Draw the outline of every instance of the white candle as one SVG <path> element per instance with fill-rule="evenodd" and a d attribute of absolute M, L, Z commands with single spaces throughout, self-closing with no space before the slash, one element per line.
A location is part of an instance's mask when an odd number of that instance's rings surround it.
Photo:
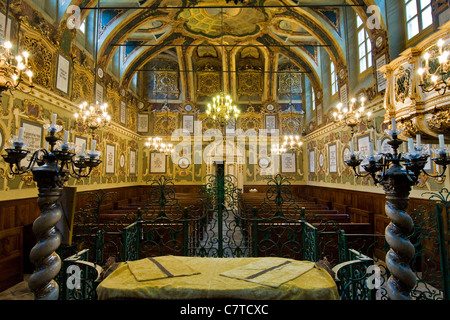
<path fill-rule="evenodd" d="M 374 155 L 374 149 L 373 142 L 369 142 L 369 156 L 371 159 Z"/>
<path fill-rule="evenodd" d="M 418 134 L 416 136 L 416 146 L 419 147 L 420 147 L 421 143 L 421 136 L 422 135 Z"/>
<path fill-rule="evenodd" d="M 350 151 L 353 156 L 354 153 L 354 142 L 352 141 L 350 141 Z"/>
<path fill-rule="evenodd" d="M 25 127 L 20 127 L 19 129 L 18 142 L 23 142 L 24 128 Z"/>
<path fill-rule="evenodd" d="M 65 133 L 64 137 L 63 144 L 67 144 L 68 143 L 70 131 L 68 130 L 66 130 Z"/>
<path fill-rule="evenodd" d="M 57 114 L 53 114 L 52 117 L 52 121 L 51 126 L 53 127 L 57 126 L 56 125 Z"/>
<path fill-rule="evenodd" d="M 415 154 L 414 143 L 412 138 L 409 138 L 408 141 L 408 152 L 411 154 Z"/>
<path fill-rule="evenodd" d="M 96 144 L 96 140 L 93 140 L 92 142 L 92 146 L 91 153 L 94 154 L 95 152 Z"/>
<path fill-rule="evenodd" d="M 87 143 L 83 143 L 82 146 L 82 147 L 81 151 L 80 156 L 84 156 L 83 157 L 85 156 L 86 144 Z"/>
<path fill-rule="evenodd" d="M 392 131 L 395 132 L 396 132 L 396 119 L 394 118 L 391 119 Z"/>
<path fill-rule="evenodd" d="M 439 149 L 443 150 L 444 148 L 445 150 L 445 145 L 444 136 L 443 134 L 439 134 L 438 139 L 439 137 Z"/>

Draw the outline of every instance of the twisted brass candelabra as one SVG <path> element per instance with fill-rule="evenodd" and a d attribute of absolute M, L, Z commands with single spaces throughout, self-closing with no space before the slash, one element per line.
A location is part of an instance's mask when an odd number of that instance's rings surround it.
<path fill-rule="evenodd" d="M 56 125 L 55 121 L 50 125 L 46 125 L 50 135 L 45 137 L 49 148 L 42 148 L 34 152 L 26 167 L 20 164 L 31 151 L 23 149 L 27 146 L 23 141 L 24 128 L 20 128 L 18 138 L 11 142 L 12 146 L 4 147 L 7 154 L 1 155 L 9 165 L 12 175 L 24 174 L 31 171 L 38 188 L 38 205 L 41 211 L 41 216 L 36 219 L 33 225 L 33 231 L 37 239 L 37 244 L 31 249 L 30 260 L 35 266 L 35 271 L 30 277 L 28 285 L 34 294 L 36 300 L 57 300 L 59 293 L 58 285 L 54 279 L 61 269 L 61 261 L 56 252 L 61 243 L 61 235 L 55 226 L 61 218 L 63 213 L 59 200 L 63 190 L 64 184 L 70 177 L 81 178 L 89 176 L 93 168 L 97 167 L 102 161 L 97 158 L 99 154 L 95 149 L 95 141 L 93 141 L 93 148 L 86 158 L 85 153 L 85 144 L 82 152 L 76 156 L 71 145 L 66 141 L 68 136 L 67 130 L 63 144 L 55 134 L 62 130 L 61 126 Z"/>
<path fill-rule="evenodd" d="M 398 148 L 404 142 L 397 137 L 401 132 L 395 129 L 395 119 L 392 119 L 392 130 L 385 131 L 393 138 L 387 143 L 392 147 L 393 153 L 382 153 L 380 149 L 375 156 L 372 151 L 365 161 L 359 157 L 358 153 L 352 152 L 345 163 L 352 168 L 356 177 L 371 177 L 375 184 L 381 184 L 386 194 L 386 201 L 385 210 L 386 214 L 391 221 L 385 232 L 386 241 L 390 245 L 390 249 L 386 256 L 386 263 L 391 275 L 388 281 L 387 291 L 391 300 L 411 300 L 410 293 L 416 283 L 415 273 L 411 269 L 410 264 L 415 254 L 415 248 L 408 238 L 414 226 L 413 221 L 406 211 L 408 207 L 410 188 L 417 183 L 421 173 L 434 177 L 443 177 L 450 159 L 447 155 L 448 149 L 443 146 L 443 136 L 440 136 L 440 148 L 434 152 L 439 155 L 431 159 L 438 165 L 442 166 L 441 174 L 434 176 L 427 173 L 424 168 L 430 155 L 422 151 L 420 144 L 415 147 L 410 145 L 409 152 L 404 155 L 398 152 Z M 363 174 L 357 172 L 356 168 L 361 165 L 367 173 Z M 369 147 L 373 151 L 373 144 Z"/>

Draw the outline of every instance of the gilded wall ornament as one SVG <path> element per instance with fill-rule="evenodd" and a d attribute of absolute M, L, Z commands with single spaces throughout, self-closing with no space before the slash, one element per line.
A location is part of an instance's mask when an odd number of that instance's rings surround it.
<path fill-rule="evenodd" d="M 37 119 L 40 118 L 42 113 L 43 109 L 41 105 L 35 101 L 30 100 L 26 99 L 23 103 L 24 109 L 25 114 L 26 114 L 31 118 Z"/>
<path fill-rule="evenodd" d="M 450 111 L 447 107 L 447 109 L 438 111 L 431 116 L 426 118 L 427 125 L 429 126 L 431 130 L 439 132 L 447 132 L 447 134 L 450 130 Z"/>
<path fill-rule="evenodd" d="M 154 113 L 154 134 L 159 135 L 171 135 L 173 131 L 177 128 L 178 118 L 178 114 L 176 113 L 166 112 L 168 113 Z"/>
<path fill-rule="evenodd" d="M 253 71 L 238 72 L 238 91 L 239 97 L 245 96 L 249 96 L 262 95 L 263 91 L 262 85 L 263 81 L 261 72 Z"/>
<path fill-rule="evenodd" d="M 287 73 L 279 74 L 278 79 L 279 83 L 278 88 L 278 94 L 286 94 L 301 93 L 301 75 L 295 71 L 294 70 L 291 74 L 288 70 Z"/>
<path fill-rule="evenodd" d="M 24 50 L 29 52 L 29 54 L 34 58 L 30 61 L 31 69 L 33 70 L 34 76 L 34 83 L 49 89 L 53 87 L 54 79 L 53 65 L 54 65 L 52 52 L 45 46 L 44 47 L 43 42 L 38 39 L 31 38 L 26 35 L 25 34 L 23 42 L 23 46 Z"/>
<path fill-rule="evenodd" d="M 395 76 L 395 98 L 396 102 L 401 102 L 403 103 L 406 99 L 406 98 L 410 96 L 410 88 L 412 80 L 412 72 L 411 68 L 402 66 L 403 67 L 400 67 L 396 75 Z"/>
<path fill-rule="evenodd" d="M 155 81 L 154 86 L 154 91 L 158 94 L 167 94 L 174 95 L 178 98 L 180 91 L 178 86 L 179 78 L 177 71 L 156 71 L 154 81 Z"/>
<path fill-rule="evenodd" d="M 198 72 L 197 75 L 197 92 L 198 96 L 205 96 L 209 97 L 212 95 L 216 94 L 221 91 L 221 75 L 219 72 L 215 73 L 211 72 Z"/>

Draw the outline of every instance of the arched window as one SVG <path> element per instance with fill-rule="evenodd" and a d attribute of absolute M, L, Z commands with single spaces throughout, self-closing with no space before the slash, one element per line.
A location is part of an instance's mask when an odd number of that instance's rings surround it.
<path fill-rule="evenodd" d="M 334 63 L 331 61 L 330 60 L 330 65 L 331 83 L 331 89 L 332 95 L 336 94 L 338 91 L 338 83 L 337 74 L 336 72 Z"/>
<path fill-rule="evenodd" d="M 371 41 L 367 32 L 364 27 L 364 24 L 361 18 L 357 14 L 357 31 L 358 47 L 359 65 L 360 73 L 361 73 L 372 67 L 372 48 Z"/>
<path fill-rule="evenodd" d="M 432 25 L 433 21 L 431 4 L 431 0 L 405 0 L 406 19 L 407 31 L 407 36 L 408 40 L 414 37 L 424 30 L 428 27 Z"/>

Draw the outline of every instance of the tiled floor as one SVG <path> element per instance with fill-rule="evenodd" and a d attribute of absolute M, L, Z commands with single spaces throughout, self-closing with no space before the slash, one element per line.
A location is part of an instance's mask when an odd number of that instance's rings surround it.
<path fill-rule="evenodd" d="M 31 275 L 27 274 L 24 277 L 24 281 L 21 282 L 6 290 L 2 292 L 0 292 L 0 300 L 34 300 L 34 294 L 29 290 L 28 285 L 28 279 Z"/>

